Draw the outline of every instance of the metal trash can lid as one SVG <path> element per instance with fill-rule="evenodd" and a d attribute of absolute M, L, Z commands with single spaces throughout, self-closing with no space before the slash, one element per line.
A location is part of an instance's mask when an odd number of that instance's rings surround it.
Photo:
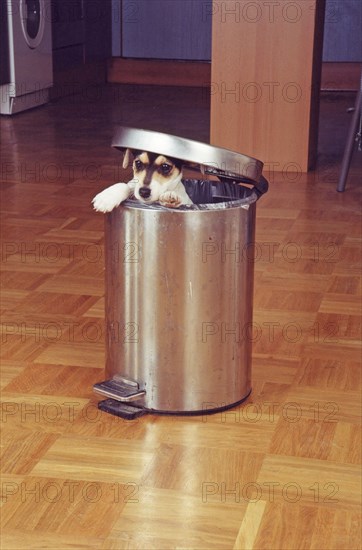
<path fill-rule="evenodd" d="M 185 161 L 185 163 L 192 165 L 198 165 L 204 173 L 212 175 L 230 178 L 237 180 L 241 178 L 246 179 L 258 183 L 262 173 L 263 165 L 261 161 L 251 157 L 222 148 L 214 146 L 197 141 L 163 133 L 147 130 L 119 126 L 116 131 L 112 141 L 112 146 L 118 149 L 123 150 L 127 148 L 161 154 Z"/>

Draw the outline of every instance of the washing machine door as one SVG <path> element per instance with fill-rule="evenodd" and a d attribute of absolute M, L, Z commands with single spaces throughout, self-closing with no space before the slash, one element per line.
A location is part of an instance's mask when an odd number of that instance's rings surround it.
<path fill-rule="evenodd" d="M 20 0 L 20 10 L 21 24 L 24 38 L 27 44 L 31 49 L 35 49 L 42 41 L 44 34 L 45 23 L 46 17 L 51 15 L 46 13 L 46 5 L 44 0 Z"/>

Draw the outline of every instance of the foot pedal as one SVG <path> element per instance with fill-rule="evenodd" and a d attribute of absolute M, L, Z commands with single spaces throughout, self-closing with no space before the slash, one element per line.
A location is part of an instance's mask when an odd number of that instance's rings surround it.
<path fill-rule="evenodd" d="M 128 405 L 119 401 L 112 399 L 106 399 L 98 403 L 98 409 L 105 412 L 109 413 L 122 418 L 126 420 L 133 420 L 147 413 L 145 409 L 138 408 L 134 406 Z"/>
<path fill-rule="evenodd" d="M 139 399 L 145 395 L 145 390 L 140 390 L 137 382 L 129 381 L 122 377 L 117 375 L 112 379 L 108 380 L 97 383 L 93 386 L 93 390 L 97 393 L 115 400 L 122 402 L 130 402 Z"/>

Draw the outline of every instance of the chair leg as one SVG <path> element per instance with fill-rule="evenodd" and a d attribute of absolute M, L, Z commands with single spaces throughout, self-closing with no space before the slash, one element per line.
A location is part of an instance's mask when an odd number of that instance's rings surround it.
<path fill-rule="evenodd" d="M 343 192 L 345 189 L 346 182 L 350 166 L 352 156 L 360 119 L 361 115 L 361 87 L 357 94 L 355 105 L 355 107 L 350 125 L 347 141 L 342 162 L 340 175 L 337 187 L 337 192 Z"/>

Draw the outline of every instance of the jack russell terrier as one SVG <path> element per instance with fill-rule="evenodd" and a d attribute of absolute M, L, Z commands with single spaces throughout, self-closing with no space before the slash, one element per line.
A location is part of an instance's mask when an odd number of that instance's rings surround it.
<path fill-rule="evenodd" d="M 189 204 L 193 204 L 186 192 L 185 188 L 182 182 L 182 161 L 162 155 L 143 151 L 133 151 L 127 149 L 124 156 L 123 165 L 124 170 L 128 167 L 132 153 L 134 157 L 133 164 L 133 168 L 134 178 L 127 183 L 117 183 L 107 188 L 95 196 L 92 201 L 95 210 L 106 213 L 111 211 L 130 197 L 133 196 L 140 201 L 147 204 L 158 202 L 164 206 L 172 208 L 177 208 L 182 205 Z"/>

